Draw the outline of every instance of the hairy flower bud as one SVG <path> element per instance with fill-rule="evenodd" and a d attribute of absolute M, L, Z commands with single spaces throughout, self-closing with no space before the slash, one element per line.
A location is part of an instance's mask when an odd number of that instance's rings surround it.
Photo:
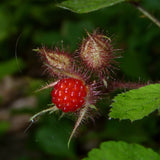
<path fill-rule="evenodd" d="M 116 58 L 113 48 L 111 44 L 111 40 L 106 36 L 102 34 L 97 33 L 97 31 L 96 31 L 91 34 L 90 35 L 87 31 L 88 37 L 84 39 L 80 48 L 80 56 L 83 61 L 84 61 L 87 66 L 88 67 L 92 70 L 97 71 L 101 74 L 105 72 L 105 73 L 109 74 L 109 71 L 112 70 L 112 65 L 114 62 L 114 60 L 112 59 Z"/>
<path fill-rule="evenodd" d="M 50 74 L 58 74 L 58 75 L 62 73 L 60 72 L 69 72 L 71 70 L 72 66 L 72 59 L 69 55 L 68 53 L 63 50 L 61 51 L 57 48 L 54 49 L 56 50 L 50 50 L 44 47 L 40 49 L 39 48 L 34 50 L 35 51 L 39 52 L 41 55 L 44 63 L 48 68 L 48 69 L 50 72 Z"/>

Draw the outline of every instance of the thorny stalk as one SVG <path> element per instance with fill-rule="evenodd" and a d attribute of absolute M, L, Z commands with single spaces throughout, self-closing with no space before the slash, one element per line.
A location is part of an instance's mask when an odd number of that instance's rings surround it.
<path fill-rule="evenodd" d="M 82 120 L 84 117 L 88 109 L 87 105 L 85 108 L 84 106 L 83 110 L 82 108 L 79 114 L 79 116 L 77 120 L 73 130 L 69 138 L 68 143 L 68 147 L 69 149 L 70 142 L 77 129 L 82 121 Z"/>

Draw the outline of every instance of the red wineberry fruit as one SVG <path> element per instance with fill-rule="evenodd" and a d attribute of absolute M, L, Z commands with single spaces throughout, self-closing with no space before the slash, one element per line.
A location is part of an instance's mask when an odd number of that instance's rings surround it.
<path fill-rule="evenodd" d="M 56 105 L 56 107 L 60 109 L 64 112 L 74 112 L 78 109 L 82 107 L 85 103 L 85 98 L 87 95 L 87 88 L 82 80 L 77 79 L 73 78 L 63 78 L 65 79 L 61 79 L 54 87 L 51 93 L 52 98 L 52 102 Z"/>

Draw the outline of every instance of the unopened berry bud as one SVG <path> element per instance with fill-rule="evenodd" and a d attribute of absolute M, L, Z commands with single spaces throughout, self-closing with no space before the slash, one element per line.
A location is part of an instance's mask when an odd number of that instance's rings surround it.
<path fill-rule="evenodd" d="M 115 55 L 113 49 L 113 48 L 111 44 L 111 40 L 106 36 L 102 34 L 97 33 L 97 31 L 96 31 L 91 34 L 90 35 L 87 31 L 88 37 L 83 40 L 80 50 L 80 56 L 81 58 L 90 69 L 98 72 L 101 74 L 105 72 L 107 72 L 108 75 L 110 73 L 108 72 L 112 69 L 112 65 L 114 61 L 113 59 L 117 57 Z"/>
<path fill-rule="evenodd" d="M 42 59 L 44 63 L 48 68 L 48 71 L 49 69 L 51 75 L 54 74 L 58 74 L 58 75 L 62 73 L 60 72 L 69 72 L 71 70 L 72 66 L 72 59 L 67 52 L 63 51 L 65 50 L 60 51 L 60 49 L 56 48 L 54 49 L 56 50 L 50 50 L 44 47 L 40 49 L 39 48 L 34 50 L 35 51 L 39 52 L 41 54 L 42 58 Z"/>

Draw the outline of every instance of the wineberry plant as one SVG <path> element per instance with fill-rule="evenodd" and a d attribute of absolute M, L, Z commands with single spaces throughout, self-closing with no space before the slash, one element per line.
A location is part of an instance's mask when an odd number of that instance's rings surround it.
<path fill-rule="evenodd" d="M 76 50 L 76 55 L 73 59 L 69 53 L 65 52 L 65 49 L 61 50 L 57 48 L 53 50 L 48 49 L 44 47 L 33 50 L 39 53 L 38 54 L 41 58 L 49 74 L 54 77 L 57 77 L 57 80 L 40 89 L 41 90 L 49 88 L 53 88 L 51 94 L 53 105 L 51 108 L 42 111 L 33 116 L 30 121 L 32 121 L 38 116 L 46 112 L 54 112 L 58 110 L 62 111 L 64 113 L 75 113 L 78 117 L 75 125 L 68 142 L 68 147 L 72 137 L 83 120 L 92 117 L 91 113 L 94 109 L 97 113 L 96 102 L 101 98 L 102 92 L 102 88 L 107 87 L 107 82 L 113 71 L 116 63 L 115 59 L 119 57 L 111 43 L 111 39 L 97 29 L 91 33 L 87 32 L 87 36 L 82 42 L 80 48 Z M 95 78 L 91 78 L 92 75 Z"/>
<path fill-rule="evenodd" d="M 51 96 L 53 105 L 49 108 L 42 111 L 34 115 L 31 119 L 33 122 L 35 118 L 40 115 L 47 112 L 54 113 L 52 112 L 60 111 L 64 114 L 71 113 L 78 117 L 72 132 L 68 141 L 68 147 L 71 140 L 77 129 L 84 120 L 89 118 L 93 118 L 92 111 L 98 112 L 96 105 L 96 102 L 102 98 L 102 91 L 105 87 L 107 92 L 112 92 L 117 88 L 121 89 L 125 88 L 132 89 L 136 89 L 126 92 L 127 93 L 122 93 L 115 97 L 111 106 L 111 111 L 109 114 L 109 118 L 129 119 L 132 121 L 143 118 L 155 110 L 158 109 L 158 105 L 160 101 L 158 97 L 159 89 L 160 84 L 149 85 L 143 88 L 146 84 L 136 83 L 124 83 L 120 81 L 115 81 L 112 74 L 116 72 L 117 66 L 116 59 L 120 57 L 112 45 L 111 39 L 97 29 L 91 33 L 87 32 L 87 36 L 83 40 L 80 48 L 76 50 L 76 57 L 70 54 L 63 49 L 56 48 L 52 50 L 45 47 L 34 49 L 34 51 L 38 52 L 39 57 L 41 57 L 47 72 L 52 76 L 57 78 L 57 80 L 40 89 L 40 91 L 48 88 L 52 88 Z M 154 92 L 152 93 L 153 88 Z M 152 97 L 149 95 L 152 94 Z M 151 102 L 153 102 L 151 106 Z"/>
<path fill-rule="evenodd" d="M 45 159 L 50 160 L 54 159 L 77 160 L 81 159 L 92 160 L 160 160 L 160 118 L 159 114 L 160 108 L 160 46 L 160 0 L 51 0 L 30 0 L 26 1 L 14 0 L 6 0 L 0 2 L 0 107 L 0 159 L 11 160 L 25 160 L 36 159 L 41 160 Z"/>

